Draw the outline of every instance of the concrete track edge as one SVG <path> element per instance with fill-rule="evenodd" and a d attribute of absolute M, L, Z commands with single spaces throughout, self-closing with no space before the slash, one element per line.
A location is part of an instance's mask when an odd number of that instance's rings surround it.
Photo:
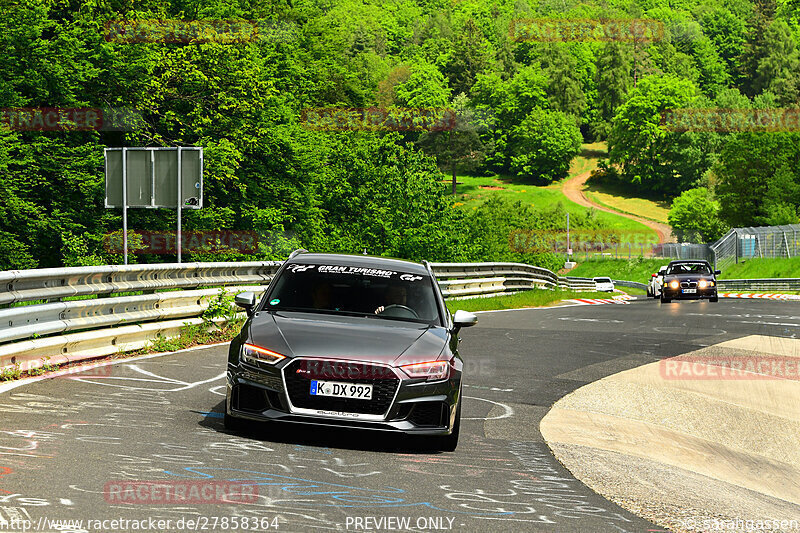
<path fill-rule="evenodd" d="M 587 385 L 557 401 L 540 423 L 541 433 L 555 455 L 571 473 L 601 495 L 636 514 L 674 531 L 752 531 L 759 528 L 775 531 L 800 531 L 800 374 L 800 339 L 757 336 L 740 338 L 615 374 Z"/>

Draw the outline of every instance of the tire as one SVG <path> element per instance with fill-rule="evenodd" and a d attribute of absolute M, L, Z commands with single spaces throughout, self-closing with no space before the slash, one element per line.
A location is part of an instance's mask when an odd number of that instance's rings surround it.
<path fill-rule="evenodd" d="M 452 452 L 456 450 L 459 438 L 461 414 L 461 398 L 459 398 L 459 405 L 457 409 L 453 429 L 451 434 L 443 437 L 437 437 L 436 448 L 441 451 Z"/>
<path fill-rule="evenodd" d="M 233 431 L 238 431 L 242 430 L 245 422 L 241 419 L 228 414 L 228 406 L 226 398 L 225 406 L 225 410 L 223 418 L 223 425 L 226 430 Z"/>
<path fill-rule="evenodd" d="M 663 292 L 660 298 L 661 303 L 670 303 L 671 301 L 671 299 L 667 298 L 664 297 Z"/>
<path fill-rule="evenodd" d="M 718 302 L 718 296 L 716 295 L 709 299 L 710 302 L 714 303 Z"/>

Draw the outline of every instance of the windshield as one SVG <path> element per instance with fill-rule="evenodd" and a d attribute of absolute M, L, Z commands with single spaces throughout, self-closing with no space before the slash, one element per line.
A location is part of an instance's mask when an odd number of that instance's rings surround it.
<path fill-rule="evenodd" d="M 708 264 L 704 263 L 682 263 L 680 264 L 675 264 L 670 266 L 667 273 L 670 274 L 710 274 L 711 272 Z"/>
<path fill-rule="evenodd" d="M 365 316 L 375 318 L 413 321 L 432 324 L 441 323 L 431 276 L 384 269 L 334 265 L 292 264 L 283 272 L 268 296 L 264 309 L 269 311 L 284 310 Z"/>

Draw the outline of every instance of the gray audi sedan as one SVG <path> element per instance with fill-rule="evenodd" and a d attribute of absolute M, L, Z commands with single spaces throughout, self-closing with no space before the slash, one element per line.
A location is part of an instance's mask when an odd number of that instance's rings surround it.
<path fill-rule="evenodd" d="M 226 429 L 239 429 L 250 421 L 270 421 L 391 431 L 423 436 L 438 448 L 453 451 L 457 445 L 460 425 L 462 360 L 458 352 L 458 330 L 477 323 L 476 315 L 458 310 L 452 318 L 429 264 L 368 256 L 310 253 L 303 250 L 294 252 L 279 269 L 260 301 L 251 291 L 237 295 L 236 303 L 247 311 L 248 318 L 239 335 L 231 342 L 227 370 L 227 393 L 224 420 Z"/>

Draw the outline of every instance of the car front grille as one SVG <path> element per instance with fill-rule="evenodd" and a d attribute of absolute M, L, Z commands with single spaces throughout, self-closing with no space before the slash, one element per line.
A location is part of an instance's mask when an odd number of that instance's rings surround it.
<path fill-rule="evenodd" d="M 693 281 L 684 281 L 682 282 L 681 283 L 681 288 L 696 288 L 697 286 L 697 282 Z"/>
<path fill-rule="evenodd" d="M 350 363 L 338 361 L 330 361 L 331 364 L 346 367 L 341 376 L 364 374 L 382 377 L 376 378 L 369 378 L 349 379 L 345 377 L 338 377 L 316 376 L 297 372 L 303 368 L 303 360 L 298 359 L 291 362 L 283 369 L 287 394 L 293 406 L 299 408 L 376 415 L 386 414 L 393 400 L 399 385 L 399 379 L 391 372 L 392 378 L 387 373 L 387 368 L 379 365 L 372 365 L 361 363 Z M 373 388 L 371 400 L 344 398 L 336 398 L 324 396 L 312 396 L 310 392 L 312 379 L 319 379 L 357 384 L 371 384 Z M 357 369 L 352 372 L 346 372 L 350 368 Z"/>

